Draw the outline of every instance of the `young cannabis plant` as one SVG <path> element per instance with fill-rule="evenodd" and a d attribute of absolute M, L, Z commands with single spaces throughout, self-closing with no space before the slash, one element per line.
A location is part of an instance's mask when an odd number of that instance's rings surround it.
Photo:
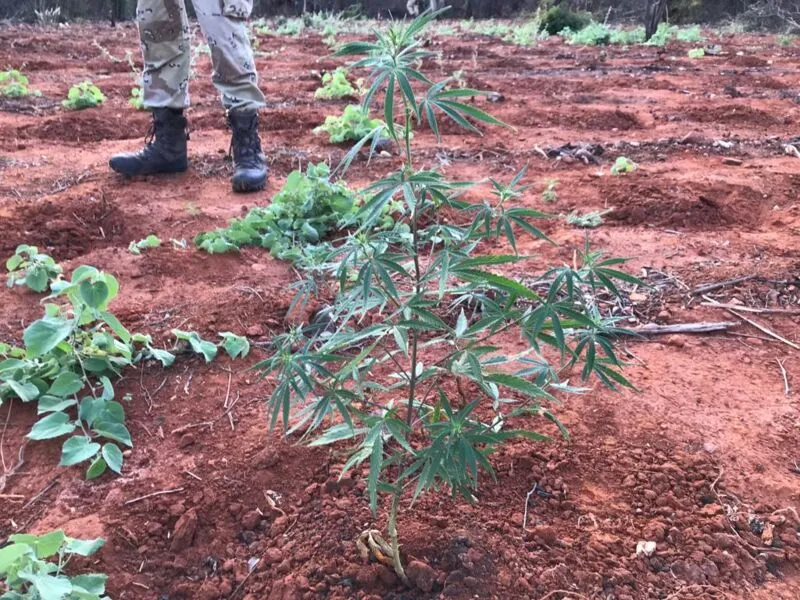
<path fill-rule="evenodd" d="M 481 472 L 494 476 L 489 455 L 510 438 L 548 439 L 542 434 L 515 426 L 522 415 L 545 417 L 563 429 L 548 407 L 558 393 L 578 392 L 559 376 L 576 367 L 584 381 L 594 374 L 609 386 L 630 385 L 619 372 L 620 364 L 613 350 L 613 340 L 620 332 L 613 319 L 602 316 L 594 299 L 603 288 L 616 292 L 614 280 L 636 281 L 616 268 L 621 261 L 586 252 L 575 266 L 543 269 L 540 277 L 531 276 L 535 265 L 526 264 L 522 272 L 540 284 L 534 289 L 500 272 L 529 259 L 516 252 L 520 234 L 546 240 L 533 221 L 545 215 L 516 205 L 523 192 L 524 169 L 508 184 L 493 182 L 493 197 L 474 205 L 459 198 L 470 183 L 449 181 L 443 174 L 422 165 L 411 144 L 413 128 L 427 125 L 438 138 L 440 118 L 447 117 L 471 132 L 478 132 L 475 122 L 504 125 L 484 111 L 460 100 L 482 95 L 474 89 L 448 88 L 448 81 L 434 82 L 417 69 L 427 54 L 417 36 L 438 13 L 427 12 L 407 25 L 393 24 L 373 42 L 354 42 L 341 47 L 340 55 L 367 54 L 352 67 L 372 69 L 364 107 L 381 97 L 386 126 L 369 133 L 348 153 L 339 168 L 344 171 L 363 147 L 384 131 L 402 148 L 402 167 L 366 188 L 368 198 L 351 219 L 355 226 L 330 247 L 326 259 L 306 271 L 295 303 L 307 302 L 326 276 L 336 280 L 335 298 L 309 323 L 274 338 L 270 355 L 257 368 L 277 383 L 267 402 L 270 425 L 300 432 L 314 446 L 346 442 L 349 453 L 341 475 L 368 464 L 367 489 L 371 509 L 377 512 L 380 497 L 388 498 L 388 542 L 374 529 L 359 536 L 359 549 L 388 557 L 400 578 L 407 583 L 399 548 L 398 515 L 406 491 L 412 503 L 421 493 L 446 491 L 471 501 L 476 497 Z M 488 239 L 508 243 L 508 254 L 476 256 L 476 249 Z M 391 229 L 379 227 L 387 206 L 397 200 L 402 206 Z M 526 350 L 508 356 L 502 344 L 518 335 L 528 344 Z"/>
<path fill-rule="evenodd" d="M 50 282 L 55 280 L 62 272 L 61 266 L 49 255 L 39 252 L 37 247 L 23 244 L 17 247 L 14 255 L 6 261 L 6 267 L 9 273 L 7 281 L 8 287 L 21 286 L 26 286 L 30 289 L 37 292 L 43 292 L 47 290 Z"/>
<path fill-rule="evenodd" d="M 0 597 L 7 600 L 107 600 L 105 593 L 107 575 L 95 573 L 69 576 L 64 571 L 75 556 L 89 557 L 98 551 L 104 544 L 104 539 L 83 540 L 67 537 L 61 529 L 40 535 L 24 534 L 14 534 L 8 537 L 8 544 L 0 549 L 0 587 L 6 592 Z"/>
<path fill-rule="evenodd" d="M 74 85 L 69 90 L 67 98 L 62 103 L 63 106 L 71 110 L 81 110 L 95 107 L 105 102 L 106 98 L 99 88 L 90 81 L 85 81 Z"/>

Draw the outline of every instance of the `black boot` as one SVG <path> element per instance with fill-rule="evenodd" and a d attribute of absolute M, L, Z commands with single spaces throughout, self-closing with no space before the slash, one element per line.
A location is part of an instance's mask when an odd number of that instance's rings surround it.
<path fill-rule="evenodd" d="M 157 108 L 153 111 L 153 123 L 145 141 L 145 146 L 140 152 L 119 154 L 112 157 L 109 162 L 111 169 L 121 174 L 129 176 L 154 174 L 183 172 L 188 168 L 187 151 L 187 122 L 182 110 L 167 108 Z"/>
<path fill-rule="evenodd" d="M 258 132 L 258 115 L 256 111 L 228 111 L 228 124 L 232 131 L 231 153 L 233 161 L 234 171 L 232 179 L 233 192 L 251 192 L 263 189 L 266 183 L 268 170 L 265 161 Z"/>

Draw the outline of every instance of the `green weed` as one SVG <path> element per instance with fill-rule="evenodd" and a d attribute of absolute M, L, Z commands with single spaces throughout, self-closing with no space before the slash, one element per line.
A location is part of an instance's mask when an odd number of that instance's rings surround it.
<path fill-rule="evenodd" d="M 358 90 L 348 81 L 347 74 L 347 69 L 340 67 L 331 72 L 324 73 L 322 79 L 322 87 L 318 88 L 315 93 L 315 98 L 328 100 L 333 99 L 340 99 L 350 97 L 358 97 Z"/>
<path fill-rule="evenodd" d="M 39 252 L 37 246 L 21 245 L 16 248 L 15 254 L 6 261 L 6 268 L 9 273 L 7 282 L 8 287 L 19 286 L 26 286 L 35 292 L 43 292 L 47 290 L 51 281 L 55 280 L 62 272 L 62 268 L 49 255 Z"/>
<path fill-rule="evenodd" d="M 142 251 L 145 250 L 155 248 L 160 246 L 162 242 L 156 235 L 152 234 L 141 240 L 132 242 L 131 242 L 128 249 L 131 254 L 137 255 L 141 255 Z"/>
<path fill-rule="evenodd" d="M 0 96 L 12 98 L 16 98 L 30 96 L 40 96 L 40 92 L 29 89 L 29 79 L 19 71 L 15 69 L 8 70 L 0 72 Z"/>
<path fill-rule="evenodd" d="M 73 110 L 81 110 L 98 106 L 104 102 L 106 98 L 99 88 L 89 81 L 84 81 L 71 87 L 68 93 L 67 99 L 62 102 L 63 107 Z"/>
<path fill-rule="evenodd" d="M 341 116 L 327 116 L 323 124 L 314 129 L 314 133 L 328 133 L 330 143 L 341 143 L 349 141 L 358 141 L 371 132 L 385 129 L 385 124 L 379 119 L 371 118 L 363 107 L 356 105 L 348 105 Z"/>
<path fill-rule="evenodd" d="M 107 575 L 98 573 L 89 573 L 77 575 L 67 575 L 66 568 L 75 556 L 88 557 L 96 553 L 104 544 L 104 539 L 83 540 L 67 537 L 61 529 L 40 535 L 24 534 L 13 534 L 8 537 L 8 544 L 0 549 L 0 576 L 5 593 L 1 597 L 6 600 L 108 600 L 105 590 Z"/>

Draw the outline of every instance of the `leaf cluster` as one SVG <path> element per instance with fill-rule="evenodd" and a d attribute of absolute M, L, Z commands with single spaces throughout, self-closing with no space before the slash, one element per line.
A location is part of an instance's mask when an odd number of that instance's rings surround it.
<path fill-rule="evenodd" d="M 348 81 L 348 70 L 342 67 L 338 67 L 332 72 L 327 72 L 322 75 L 322 86 L 315 91 L 315 98 L 329 100 L 333 99 L 352 98 L 358 97 L 359 93 L 357 89 Z"/>
<path fill-rule="evenodd" d="M 384 122 L 379 119 L 371 118 L 368 113 L 363 107 L 356 105 L 347 105 L 341 116 L 328 115 L 323 124 L 314 129 L 314 133 L 328 133 L 330 143 L 342 143 L 350 141 L 358 141 L 373 132 L 378 140 L 385 134 L 381 133 L 385 128 Z"/>
<path fill-rule="evenodd" d="M 131 254 L 137 255 L 141 255 L 142 251 L 145 250 L 155 248 L 161 246 L 161 239 L 152 234 L 141 240 L 131 242 L 128 249 Z"/>
<path fill-rule="evenodd" d="M 46 254 L 39 252 L 37 247 L 22 244 L 17 247 L 14 254 L 6 262 L 6 268 L 9 272 L 7 281 L 8 287 L 19 286 L 25 286 L 36 292 L 43 292 L 47 290 L 50 282 L 56 279 L 62 272 L 61 266 L 57 264 L 53 258 Z"/>
<path fill-rule="evenodd" d="M 99 88 L 90 81 L 87 80 L 74 85 L 70 89 L 66 98 L 62 103 L 63 106 L 71 110 L 81 110 L 89 108 L 93 108 L 105 102 L 106 98 Z"/>
<path fill-rule="evenodd" d="M 195 244 L 201 249 L 211 253 L 221 253 L 235 251 L 246 245 L 260 246 L 268 249 L 278 258 L 301 262 L 317 251 L 317 245 L 324 249 L 322 242 L 331 232 L 352 222 L 358 203 L 358 195 L 342 182 L 332 182 L 330 169 L 325 163 L 309 164 L 305 172 L 297 170 L 290 173 L 283 187 L 274 197 L 268 207 L 255 207 L 242 219 L 233 219 L 226 228 L 199 234 L 195 239 Z M 384 219 L 385 226 L 391 224 Z"/>
<path fill-rule="evenodd" d="M 12 69 L 4 71 L 0 71 L 0 96 L 14 98 L 25 97 L 31 95 L 38 95 L 40 93 L 29 89 L 29 79 L 17 69 Z"/>
<path fill-rule="evenodd" d="M 46 300 L 43 318 L 33 322 L 23 331 L 23 348 L 0 344 L 0 401 L 15 399 L 25 402 L 36 402 L 39 418 L 26 437 L 32 440 L 48 440 L 69 436 L 62 445 L 60 466 L 71 466 L 88 462 L 86 477 L 91 480 L 109 470 L 120 474 L 123 466 L 123 447 L 132 447 L 132 439 L 125 422 L 125 407 L 116 399 L 112 378 L 120 377 L 123 369 L 145 360 L 155 360 L 165 367 L 171 366 L 177 357 L 171 352 L 154 346 L 150 335 L 131 333 L 108 308 L 120 291 L 116 277 L 89 266 L 81 266 L 73 272 L 70 281 L 59 279 L 51 283 L 51 294 Z M 216 355 L 217 346 L 204 340 L 196 333 L 175 330 L 174 335 L 210 361 Z M 244 338 L 225 331 L 220 344 L 233 359 L 249 353 L 249 342 Z"/>
<path fill-rule="evenodd" d="M 0 549 L 0 575 L 6 591 L 1 597 L 5 600 L 107 600 L 105 589 L 107 578 L 106 574 L 92 573 L 71 576 L 66 574 L 66 568 L 75 556 L 90 557 L 104 545 L 104 539 L 82 540 L 68 537 L 62 530 L 56 530 L 42 535 L 24 534 L 13 534 L 9 536 L 7 545 Z"/>

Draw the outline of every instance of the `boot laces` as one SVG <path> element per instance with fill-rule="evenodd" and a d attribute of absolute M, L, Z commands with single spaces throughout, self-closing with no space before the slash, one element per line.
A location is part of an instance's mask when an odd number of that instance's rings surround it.
<path fill-rule="evenodd" d="M 255 113 L 250 117 L 236 119 L 229 115 L 229 122 L 233 132 L 229 151 L 236 165 L 248 168 L 257 168 L 261 165 L 262 159 L 262 150 L 257 127 L 257 117 Z"/>

